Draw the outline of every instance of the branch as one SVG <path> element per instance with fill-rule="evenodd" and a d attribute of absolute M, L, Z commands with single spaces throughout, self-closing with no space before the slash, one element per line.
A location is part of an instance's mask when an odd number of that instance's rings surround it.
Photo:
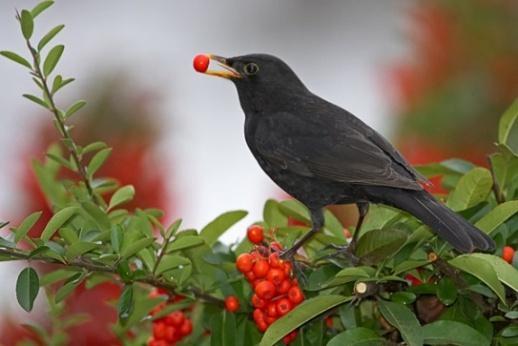
<path fill-rule="evenodd" d="M 94 263 L 83 257 L 76 259 L 65 264 L 53 258 L 42 255 L 37 255 L 32 257 L 27 253 L 15 250 L 16 249 L 0 249 L 0 255 L 10 256 L 12 260 L 21 260 L 38 261 L 46 263 L 64 265 L 68 267 L 74 267 L 86 269 L 87 271 L 92 272 L 112 274 L 120 277 L 116 268 L 112 266 L 103 265 Z M 141 283 L 150 285 L 158 288 L 162 288 L 172 293 L 181 293 L 176 285 L 165 281 L 153 275 L 150 275 L 137 279 L 124 280 L 127 282 L 132 283 Z M 224 300 L 209 294 L 197 287 L 190 287 L 185 290 L 200 299 L 208 303 L 217 305 L 224 306 Z"/>
<path fill-rule="evenodd" d="M 31 44 L 27 38 L 26 43 L 33 59 L 33 74 L 41 81 L 41 85 L 44 93 L 45 99 L 47 99 L 52 113 L 58 126 L 62 136 L 66 143 L 65 144 L 78 170 L 79 175 L 87 190 L 89 195 L 95 203 L 96 201 L 92 186 L 87 174 L 85 167 L 82 165 L 76 144 L 73 139 L 67 126 L 59 110 L 56 106 L 53 96 L 48 86 L 47 78 L 41 71 L 39 54 Z"/>

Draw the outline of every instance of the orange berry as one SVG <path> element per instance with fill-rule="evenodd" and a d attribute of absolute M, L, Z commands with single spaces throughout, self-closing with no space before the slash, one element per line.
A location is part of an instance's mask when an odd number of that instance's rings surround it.
<path fill-rule="evenodd" d="M 263 228 L 261 225 L 252 225 L 248 227 L 247 232 L 247 236 L 249 241 L 254 244 L 258 244 L 258 245 L 262 243 L 264 239 Z"/>
<path fill-rule="evenodd" d="M 265 332 L 268 327 L 268 326 L 265 320 L 262 321 L 257 323 L 256 322 L 259 331 L 261 332 Z"/>
<path fill-rule="evenodd" d="M 276 285 L 280 285 L 285 278 L 285 272 L 279 269 L 273 268 L 269 270 L 269 271 L 267 274 L 267 280 L 270 281 Z"/>
<path fill-rule="evenodd" d="M 270 267 L 266 260 L 259 260 L 254 264 L 253 269 L 253 271 L 255 275 L 257 278 L 261 278 L 266 276 L 270 268 Z"/>
<path fill-rule="evenodd" d="M 288 293 L 288 297 L 291 302 L 296 305 L 297 305 L 304 300 L 304 296 L 302 290 L 297 286 L 293 286 L 289 289 Z"/>
<path fill-rule="evenodd" d="M 252 269 L 253 265 L 253 258 L 250 254 L 246 253 L 243 253 L 237 257 L 236 264 L 237 269 L 241 272 L 244 273 L 248 272 Z"/>
<path fill-rule="evenodd" d="M 503 250 L 502 251 L 502 258 L 507 262 L 511 264 L 512 264 L 513 259 L 515 252 L 515 251 L 512 247 L 508 246 L 504 246 Z"/>
<path fill-rule="evenodd" d="M 256 278 L 256 277 L 253 271 L 251 270 L 245 273 L 245 275 L 246 279 L 250 282 L 254 281 Z"/>
<path fill-rule="evenodd" d="M 263 281 L 259 283 L 258 283 L 255 288 L 255 292 L 259 298 L 267 300 L 270 300 L 275 294 L 276 290 L 274 284 L 269 281 Z"/>
<path fill-rule="evenodd" d="M 199 54 L 194 57 L 193 62 L 193 66 L 196 71 L 202 73 L 206 72 L 210 63 L 210 58 L 205 54 Z"/>
<path fill-rule="evenodd" d="M 292 269 L 292 265 L 291 262 L 287 261 L 285 261 L 283 265 L 284 271 L 286 275 L 286 276 L 290 276 L 291 274 Z"/>
<path fill-rule="evenodd" d="M 225 307 L 227 311 L 232 312 L 239 310 L 240 305 L 239 301 L 236 296 L 230 295 L 232 296 L 228 296 L 225 300 Z"/>
<path fill-rule="evenodd" d="M 253 318 L 256 323 L 257 324 L 261 322 L 264 322 L 264 318 L 265 318 L 264 314 L 262 310 L 258 308 L 256 308 L 253 312 Z"/>
<path fill-rule="evenodd" d="M 293 306 L 292 302 L 289 299 L 285 298 L 281 298 L 276 304 L 277 315 L 282 316 L 289 312 L 292 308 Z"/>

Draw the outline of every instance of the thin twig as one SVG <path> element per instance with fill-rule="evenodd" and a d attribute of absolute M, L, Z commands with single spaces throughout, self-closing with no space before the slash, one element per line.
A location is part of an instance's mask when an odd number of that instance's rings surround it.
<path fill-rule="evenodd" d="M 73 267 L 84 268 L 90 272 L 105 273 L 119 276 L 116 268 L 115 267 L 98 264 L 90 261 L 83 257 L 79 257 L 79 258 L 66 263 L 66 267 Z M 12 260 L 25 260 L 38 261 L 47 263 L 64 265 L 63 263 L 53 258 L 42 255 L 37 255 L 32 257 L 27 253 L 15 250 L 16 249 L 0 249 L 0 255 L 6 255 L 12 257 Z M 124 280 L 127 282 L 137 282 L 151 285 L 158 288 L 162 288 L 173 293 L 181 293 L 177 286 L 171 283 L 165 281 L 155 276 L 151 275 L 136 279 Z M 224 300 L 214 296 L 196 287 L 192 287 L 184 289 L 196 297 L 208 303 L 223 306 L 224 304 Z"/>

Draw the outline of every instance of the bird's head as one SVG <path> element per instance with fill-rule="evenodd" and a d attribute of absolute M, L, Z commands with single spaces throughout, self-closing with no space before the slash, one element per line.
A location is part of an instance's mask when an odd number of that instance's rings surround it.
<path fill-rule="evenodd" d="M 275 56 L 264 54 L 252 54 L 226 58 L 220 56 L 208 54 L 207 56 L 210 60 L 218 63 L 221 69 L 209 69 L 199 72 L 231 80 L 236 85 L 242 106 L 245 111 L 265 111 L 265 107 L 278 109 L 288 98 L 308 91 L 302 82 L 289 66 L 283 61 Z"/>

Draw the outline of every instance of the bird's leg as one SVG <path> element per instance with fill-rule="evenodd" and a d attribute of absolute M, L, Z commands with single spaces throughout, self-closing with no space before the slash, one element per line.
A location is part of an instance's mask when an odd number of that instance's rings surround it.
<path fill-rule="evenodd" d="M 307 241 L 317 232 L 323 227 L 324 223 L 324 217 L 322 209 L 317 209 L 313 210 L 310 210 L 310 215 L 312 223 L 312 228 L 301 238 L 295 242 L 292 247 L 282 252 L 280 258 L 287 259 L 291 260 L 300 247 Z"/>
<path fill-rule="evenodd" d="M 369 203 L 365 202 L 360 202 L 356 203 L 359 213 L 359 218 L 351 241 L 348 247 L 349 250 L 351 254 L 354 254 L 358 237 L 360 233 L 361 227 L 368 212 L 369 208 Z"/>

